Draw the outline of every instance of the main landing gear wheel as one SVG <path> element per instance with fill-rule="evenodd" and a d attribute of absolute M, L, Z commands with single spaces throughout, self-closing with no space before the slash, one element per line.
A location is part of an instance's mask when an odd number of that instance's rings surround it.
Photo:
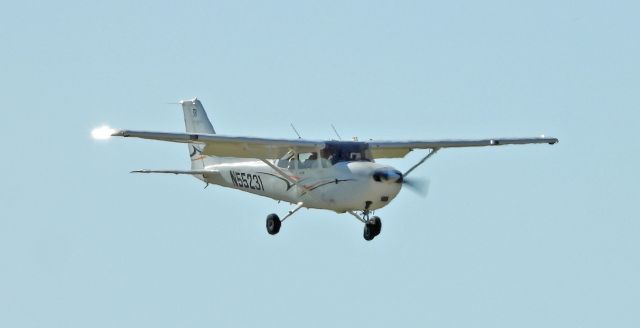
<path fill-rule="evenodd" d="M 279 217 L 275 214 L 270 214 L 267 216 L 266 223 L 266 227 L 269 234 L 274 235 L 278 233 L 280 229 L 281 225 L 281 222 Z"/>
<path fill-rule="evenodd" d="M 381 226 L 382 224 L 380 218 L 376 216 L 375 216 L 370 219 L 366 221 L 363 234 L 364 239 L 368 241 L 372 240 L 375 237 L 380 234 L 381 230 Z"/>

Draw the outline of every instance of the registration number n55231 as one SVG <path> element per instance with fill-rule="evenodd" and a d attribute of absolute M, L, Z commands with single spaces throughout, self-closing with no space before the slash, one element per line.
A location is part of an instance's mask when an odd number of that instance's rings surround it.
<path fill-rule="evenodd" d="M 260 176 L 256 174 L 252 174 L 234 171 L 230 171 L 230 175 L 232 182 L 235 187 L 238 187 L 255 190 L 260 190 L 264 191 L 264 186 L 262 180 Z"/>

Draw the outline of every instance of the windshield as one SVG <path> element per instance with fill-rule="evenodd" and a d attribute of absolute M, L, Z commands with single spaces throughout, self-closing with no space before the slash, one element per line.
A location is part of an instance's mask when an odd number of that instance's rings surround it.
<path fill-rule="evenodd" d="M 319 152 L 311 152 L 295 153 L 291 151 L 275 162 L 278 167 L 292 170 L 299 169 L 307 169 L 326 168 L 341 162 L 358 161 L 373 162 L 368 146 L 364 143 L 356 142 L 326 142 L 326 147 Z"/>
<path fill-rule="evenodd" d="M 333 165 L 340 162 L 355 161 L 366 161 L 371 162 L 372 158 L 366 144 L 361 142 L 327 142 L 325 148 L 321 152 L 321 157 L 329 161 Z"/>

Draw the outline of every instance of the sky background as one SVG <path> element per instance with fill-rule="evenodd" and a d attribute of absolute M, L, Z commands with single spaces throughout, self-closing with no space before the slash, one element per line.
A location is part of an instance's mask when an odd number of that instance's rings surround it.
<path fill-rule="evenodd" d="M 184 1 L 7 1 L 0 3 L 0 80 L 2 148 L 0 200 L 0 327 L 288 327 L 419 326 L 448 327 L 640 327 L 640 227 L 638 210 L 640 103 L 640 26 L 638 1 Z M 333 138 L 332 123 L 344 137 L 384 139 L 426 139 L 531 136 L 543 134 L 560 138 L 560 144 L 443 150 L 411 174 L 431 180 L 430 194 L 424 199 L 405 189 L 393 203 L 376 213 L 383 218 L 383 233 L 372 242 L 362 240 L 362 226 L 352 216 L 305 209 L 286 221 L 277 237 L 268 235 L 264 226 L 267 213 L 285 213 L 290 206 L 241 192 L 203 184 L 189 177 L 132 175 L 130 169 L 184 169 L 190 166 L 185 145 L 130 139 L 99 142 L 90 139 L 91 129 L 104 123 L 123 128 L 181 132 L 184 128 L 181 107 L 170 103 L 198 95 L 219 133 L 271 137 L 296 137 L 288 124 L 294 123 L 304 138 Z M 385 161 L 404 171 L 424 154 L 415 152 L 405 159 Z"/>

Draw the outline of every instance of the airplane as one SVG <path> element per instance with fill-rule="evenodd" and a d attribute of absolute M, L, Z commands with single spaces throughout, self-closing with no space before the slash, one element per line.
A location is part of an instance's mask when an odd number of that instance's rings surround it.
<path fill-rule="evenodd" d="M 188 170 L 136 170 L 131 173 L 162 173 L 192 176 L 206 183 L 239 190 L 293 204 L 293 208 L 281 218 L 273 212 L 266 217 L 266 229 L 269 234 L 274 235 L 278 233 L 284 221 L 302 208 L 324 209 L 340 213 L 348 213 L 364 224 L 363 238 L 369 242 L 380 234 L 382 226 L 380 217 L 372 215 L 375 211 L 388 205 L 399 193 L 403 186 L 416 187 L 418 183 L 406 177 L 440 150 L 446 148 L 475 147 L 533 144 L 556 144 L 558 139 L 541 136 L 534 138 L 497 138 L 468 140 L 351 141 L 261 138 L 241 136 L 218 135 L 215 131 L 199 99 L 180 100 L 183 111 L 186 133 L 151 132 L 113 129 L 105 126 L 92 130 L 93 137 L 99 139 L 114 137 L 131 137 L 187 144 L 192 167 Z M 388 165 L 378 163 L 377 159 L 392 158 L 402 158 L 415 149 L 428 151 L 425 156 L 404 173 Z"/>

